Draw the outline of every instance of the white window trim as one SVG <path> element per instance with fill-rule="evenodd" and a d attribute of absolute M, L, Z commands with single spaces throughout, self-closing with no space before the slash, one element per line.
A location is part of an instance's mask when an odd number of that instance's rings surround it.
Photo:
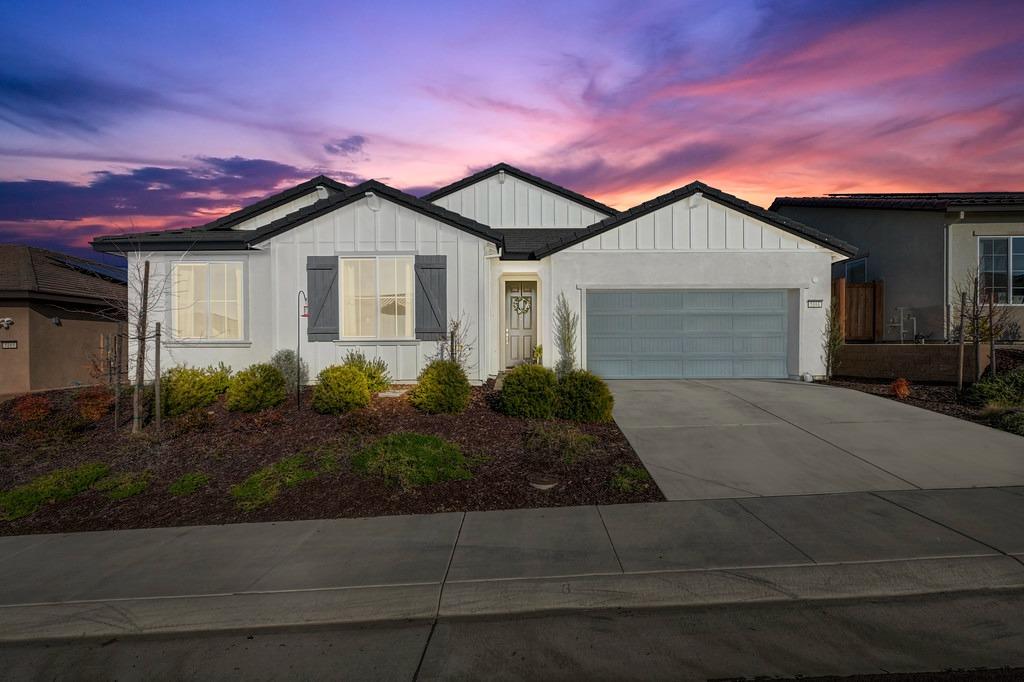
<path fill-rule="evenodd" d="M 355 254 L 351 255 L 338 255 L 338 304 L 339 336 L 338 343 L 357 344 L 371 344 L 379 342 L 405 342 L 416 341 L 415 316 L 415 256 L 407 254 L 384 254 L 376 255 Z M 375 260 L 375 293 L 376 303 L 375 307 L 377 336 L 349 336 L 345 335 L 344 316 L 343 263 L 347 260 Z M 392 337 L 380 336 L 381 321 L 380 304 L 380 266 L 379 261 L 384 259 L 401 260 L 409 261 L 413 269 L 412 290 L 408 292 L 409 299 L 408 306 L 412 332 L 410 336 Z"/>
<path fill-rule="evenodd" d="M 1007 263 L 1007 292 L 1008 302 L 1004 303 L 996 303 L 995 306 L 1006 307 L 1024 307 L 1024 303 L 1012 303 L 1014 290 L 1013 283 L 1013 239 L 1019 239 L 1024 240 L 1024 235 L 1014 234 L 991 234 L 989 235 L 976 235 L 976 258 L 975 262 L 977 267 L 979 280 L 981 276 L 981 260 L 982 256 L 981 249 L 981 241 L 985 239 L 1004 239 L 1008 240 Z"/>
<path fill-rule="evenodd" d="M 170 291 L 169 295 L 171 307 L 167 312 L 167 325 L 171 331 L 171 339 L 167 345 L 180 346 L 245 347 L 251 346 L 249 335 L 248 288 L 248 263 L 246 259 L 237 259 L 223 258 L 212 260 L 176 260 L 169 263 L 168 277 L 170 278 Z M 177 329 L 175 323 L 175 312 L 177 308 L 177 300 L 175 284 L 175 268 L 179 265 L 213 265 L 224 264 L 241 265 L 242 269 L 241 298 L 241 311 L 242 317 L 240 325 L 241 337 L 236 339 L 217 339 L 209 337 L 197 338 L 177 336 Z M 207 314 L 209 328 L 210 318 Z M 209 281 L 206 288 L 209 292 Z M 211 302 L 207 300 L 207 307 Z"/>

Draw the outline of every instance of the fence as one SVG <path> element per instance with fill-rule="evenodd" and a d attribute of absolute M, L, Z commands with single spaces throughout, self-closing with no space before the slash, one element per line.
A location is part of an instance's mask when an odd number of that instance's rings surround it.
<path fill-rule="evenodd" d="M 840 326 L 844 333 L 844 340 L 848 342 L 881 342 L 885 330 L 884 309 L 884 282 L 880 281 L 865 283 L 848 283 L 845 278 L 833 279 L 832 288 L 833 298 L 838 301 L 840 320 Z"/>

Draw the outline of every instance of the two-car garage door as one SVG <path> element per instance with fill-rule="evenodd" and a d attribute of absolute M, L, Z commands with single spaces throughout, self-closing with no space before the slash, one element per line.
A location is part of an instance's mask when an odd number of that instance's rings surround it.
<path fill-rule="evenodd" d="M 660 290 L 588 291 L 586 299 L 586 360 L 588 369 L 607 379 L 642 378 L 783 378 L 787 376 L 787 292 L 783 290 Z"/>

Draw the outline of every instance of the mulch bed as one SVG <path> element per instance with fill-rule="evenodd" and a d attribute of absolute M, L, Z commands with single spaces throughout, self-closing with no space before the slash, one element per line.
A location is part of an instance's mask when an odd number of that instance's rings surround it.
<path fill-rule="evenodd" d="M 55 469 L 93 462 L 106 462 L 114 473 L 149 471 L 152 483 L 144 493 L 117 502 L 91 489 L 70 500 L 46 505 L 30 516 L 13 521 L 0 521 L 0 535 L 403 514 L 657 501 L 664 499 L 652 480 L 643 491 L 629 493 L 614 491 L 609 482 L 622 465 L 643 466 L 616 424 L 578 424 L 579 429 L 597 438 L 593 455 L 558 472 L 559 485 L 547 492 L 529 486 L 530 472 L 523 460 L 523 437 L 535 422 L 504 416 L 493 409 L 494 394 L 490 385 L 474 388 L 470 407 L 461 415 L 427 415 L 411 407 L 406 397 L 376 398 L 369 407 L 341 416 L 319 415 L 311 410 L 307 391 L 301 412 L 292 401 L 255 415 L 227 412 L 221 402 L 197 413 L 165 420 L 162 439 L 149 428 L 135 437 L 125 428 L 115 433 L 110 413 L 85 431 L 70 437 L 47 436 L 45 429 L 33 438 L 0 428 L 0 490 L 9 489 Z M 441 483 L 404 490 L 352 471 L 348 456 L 379 437 L 401 430 L 435 435 L 458 444 L 468 457 L 482 456 L 470 480 Z M 341 458 L 338 470 L 283 490 L 275 502 L 252 512 L 239 511 L 228 489 L 259 469 L 290 454 L 315 451 L 328 446 Z M 175 497 L 166 489 L 184 473 L 202 471 L 213 477 L 211 486 L 186 497 Z M 70 391 L 47 393 L 55 403 L 62 402 L 71 410 Z M 10 402 L 0 405 L 0 422 L 13 419 Z M 54 414 L 50 423 L 59 423 L 62 414 Z"/>

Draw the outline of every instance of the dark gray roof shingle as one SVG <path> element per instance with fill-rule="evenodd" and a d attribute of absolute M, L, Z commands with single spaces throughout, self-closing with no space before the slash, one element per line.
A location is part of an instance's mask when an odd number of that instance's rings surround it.
<path fill-rule="evenodd" d="M 864 193 L 832 194 L 814 197 L 777 197 L 772 204 L 771 211 L 783 206 L 912 210 L 926 210 L 939 211 L 954 210 L 961 207 L 1018 206 L 1024 208 L 1024 192 L 977 192 L 973 193 Z"/>

